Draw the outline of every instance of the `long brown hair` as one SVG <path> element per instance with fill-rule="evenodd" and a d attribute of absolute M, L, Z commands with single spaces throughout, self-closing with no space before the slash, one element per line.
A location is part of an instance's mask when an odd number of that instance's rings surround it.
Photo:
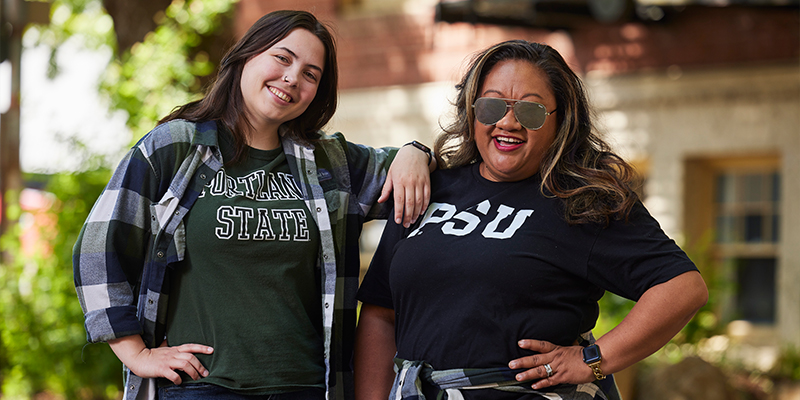
<path fill-rule="evenodd" d="M 296 140 L 307 142 L 318 138 L 320 129 L 332 118 L 337 106 L 338 69 L 335 42 L 327 27 L 319 21 L 313 14 L 303 11 L 282 10 L 266 14 L 253 24 L 241 39 L 227 51 L 220 65 L 217 77 L 203 99 L 180 106 L 158 123 L 162 123 L 176 119 L 184 119 L 192 121 L 204 121 L 215 120 L 223 124 L 233 135 L 236 153 L 233 161 L 239 160 L 246 152 L 246 135 L 253 127 L 244 115 L 244 101 L 240 87 L 243 68 L 246 62 L 265 51 L 284 38 L 295 29 L 306 29 L 320 39 L 326 51 L 323 71 L 316 95 L 308 107 L 300 116 L 283 124 L 286 134 Z"/>
<path fill-rule="evenodd" d="M 520 40 L 513 40 L 497 44 L 477 54 L 469 65 L 468 71 L 457 86 L 458 94 L 455 101 L 456 119 L 437 139 L 434 146 L 438 161 L 445 168 L 453 168 L 482 161 L 475 140 L 474 125 L 475 117 L 472 107 L 478 92 L 488 74 L 500 61 L 517 60 L 527 61 L 544 72 L 555 95 L 557 104 L 557 131 L 555 140 L 544 156 L 539 172 L 542 178 L 541 190 L 544 195 L 557 197 L 564 200 L 566 221 L 571 224 L 586 223 L 607 223 L 612 219 L 627 217 L 638 198 L 632 187 L 636 173 L 629 164 L 611 151 L 607 143 L 597 134 L 592 123 L 593 116 L 582 81 L 570 68 L 558 52 L 548 45 Z"/>

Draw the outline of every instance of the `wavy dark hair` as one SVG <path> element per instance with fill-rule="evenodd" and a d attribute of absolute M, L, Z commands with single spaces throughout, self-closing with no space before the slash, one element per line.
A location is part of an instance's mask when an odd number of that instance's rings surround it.
<path fill-rule="evenodd" d="M 312 14 L 304 11 L 282 10 L 266 14 L 253 24 L 240 40 L 229 49 L 223 58 L 216 78 L 203 99 L 180 106 L 158 123 L 162 123 L 176 119 L 184 119 L 192 121 L 204 121 L 215 120 L 222 124 L 232 133 L 236 150 L 233 162 L 242 158 L 246 152 L 246 135 L 254 128 L 244 115 L 245 106 L 240 86 L 243 68 L 246 62 L 265 51 L 297 29 L 305 29 L 320 39 L 326 51 L 323 71 L 315 97 L 307 108 L 300 116 L 283 124 L 286 134 L 296 140 L 303 142 L 309 142 L 319 138 L 319 130 L 329 122 L 336 111 L 338 78 L 337 58 L 334 38 L 327 27 Z"/>
<path fill-rule="evenodd" d="M 539 172 L 542 178 L 541 190 L 544 195 L 560 198 L 564 201 L 564 217 L 569 224 L 594 223 L 609 223 L 611 219 L 622 219 L 627 217 L 638 198 L 633 188 L 636 177 L 635 171 L 628 163 L 611 151 L 609 146 L 596 132 L 592 123 L 593 116 L 582 81 L 572 70 L 558 52 L 549 45 L 521 40 L 511 40 L 494 45 L 474 56 L 463 79 L 456 86 L 458 93 L 455 101 L 456 119 L 437 139 L 434 146 L 438 161 L 443 168 L 453 168 L 482 161 L 475 141 L 473 104 L 488 73 L 499 63 L 506 60 L 519 60 L 528 61 L 546 75 L 557 102 L 557 132 L 553 143 L 544 156 Z"/>

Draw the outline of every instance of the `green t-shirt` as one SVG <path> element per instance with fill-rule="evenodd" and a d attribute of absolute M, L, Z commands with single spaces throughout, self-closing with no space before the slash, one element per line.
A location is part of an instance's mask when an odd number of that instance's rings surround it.
<path fill-rule="evenodd" d="M 245 161 L 223 168 L 205 189 L 186 217 L 186 258 L 171 273 L 167 333 L 169 346 L 195 342 L 215 348 L 213 355 L 196 355 L 210 373 L 199 382 L 212 383 L 246 394 L 274 394 L 317 387 L 324 389 L 324 358 L 319 275 L 316 266 L 319 248 L 319 231 L 291 174 L 282 149 L 267 151 L 251 149 Z M 223 157 L 231 153 L 231 145 L 220 138 Z"/>

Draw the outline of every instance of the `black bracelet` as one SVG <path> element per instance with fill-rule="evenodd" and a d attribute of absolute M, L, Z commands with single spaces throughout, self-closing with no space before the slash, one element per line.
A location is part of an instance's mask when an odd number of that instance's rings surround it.
<path fill-rule="evenodd" d="M 411 145 L 423 152 L 428 156 L 428 160 L 427 165 L 430 166 L 430 164 L 433 158 L 433 154 L 430 148 L 423 144 L 415 140 L 413 141 L 405 144 L 403 147 L 410 145 Z"/>

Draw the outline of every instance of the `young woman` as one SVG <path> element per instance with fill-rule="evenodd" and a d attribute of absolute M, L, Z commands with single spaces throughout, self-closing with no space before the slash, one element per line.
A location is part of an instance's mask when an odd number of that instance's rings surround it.
<path fill-rule="evenodd" d="M 184 105 L 165 118 L 125 156 L 88 218 L 74 248 L 74 276 L 90 342 L 107 341 L 126 368 L 125 399 L 156 398 L 227 399 L 231 398 L 316 399 L 352 397 L 351 366 L 359 265 L 358 238 L 364 221 L 387 217 L 391 208 L 384 203 L 393 187 L 397 221 L 409 224 L 426 208 L 431 157 L 414 145 L 399 149 L 375 149 L 346 142 L 340 134 L 325 136 L 320 130 L 335 112 L 337 93 L 336 52 L 331 34 L 311 13 L 281 10 L 262 17 L 225 55 L 214 84 L 204 99 Z"/>

